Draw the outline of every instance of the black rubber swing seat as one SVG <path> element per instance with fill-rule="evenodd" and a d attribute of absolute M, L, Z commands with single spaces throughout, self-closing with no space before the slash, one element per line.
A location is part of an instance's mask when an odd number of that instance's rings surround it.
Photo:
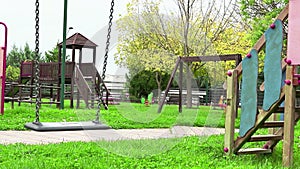
<path fill-rule="evenodd" d="M 100 122 L 99 123 L 97 122 L 90 121 L 88 122 L 52 122 L 34 123 L 36 122 L 27 123 L 25 124 L 25 128 L 37 131 L 63 131 L 80 130 L 99 130 L 110 129 L 112 128 Z"/>

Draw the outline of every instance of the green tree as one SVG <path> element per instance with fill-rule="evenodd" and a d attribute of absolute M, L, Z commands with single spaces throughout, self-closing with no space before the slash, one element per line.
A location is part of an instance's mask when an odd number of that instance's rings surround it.
<path fill-rule="evenodd" d="M 235 0 L 222 0 L 217 3 L 213 1 L 208 2 L 203 0 L 174 0 L 177 10 L 171 10 L 166 13 L 160 11 L 159 6 L 161 1 L 147 0 L 132 0 L 127 6 L 128 13 L 118 21 L 118 29 L 120 33 L 118 49 L 118 53 L 115 57 L 118 64 L 127 66 L 132 74 L 132 70 L 147 70 L 159 72 L 165 69 L 173 69 L 177 56 L 188 56 L 217 54 L 213 47 L 213 42 L 217 40 L 219 36 L 225 29 L 229 27 L 232 20 L 230 19 L 235 14 L 233 6 Z M 193 65 L 189 63 L 186 68 L 186 73 L 190 74 L 187 78 L 188 86 L 187 84 L 188 96 L 188 106 L 191 106 L 191 75 L 190 70 Z M 172 61 L 173 67 L 165 63 Z M 143 50 L 143 52 L 136 52 L 139 50 Z M 156 63 L 160 60 L 161 64 Z"/>
<path fill-rule="evenodd" d="M 256 42 L 274 20 L 274 19 L 282 10 L 286 5 L 288 2 L 288 0 L 239 0 L 240 8 L 240 13 L 245 23 L 248 23 L 248 27 L 249 27 L 251 31 L 247 37 L 251 40 L 251 43 L 253 46 Z"/>
<path fill-rule="evenodd" d="M 52 47 L 52 50 L 49 50 L 45 52 L 44 58 L 44 62 L 58 62 L 58 57 L 59 51 L 57 46 L 56 45 L 53 49 Z"/>
<path fill-rule="evenodd" d="M 247 25 L 250 29 L 248 33 L 247 38 L 250 42 L 251 46 L 253 46 L 268 28 L 270 25 L 286 5 L 288 2 L 288 0 L 239 0 L 240 8 L 240 13 L 245 23 L 249 23 Z M 260 55 L 259 60 L 259 80 L 263 82 L 263 72 L 264 62 L 263 62 L 265 54 L 264 53 L 264 49 L 258 54 Z M 284 24 L 284 34 L 285 38 L 287 37 L 287 33 L 288 27 L 287 20 Z M 283 49 L 283 56 L 286 52 L 286 40 L 284 40 Z"/>
<path fill-rule="evenodd" d="M 56 46 L 52 48 L 52 49 L 45 52 L 43 58 L 43 62 L 58 62 L 59 58 L 58 59 L 59 54 L 59 50 L 57 44 Z M 66 61 L 70 61 L 71 59 L 70 55 L 66 55 Z"/>
<path fill-rule="evenodd" d="M 6 81 L 11 82 L 16 82 L 18 79 L 20 75 L 20 68 L 18 67 L 14 67 L 9 65 L 6 70 Z"/>
<path fill-rule="evenodd" d="M 30 48 L 27 42 L 24 47 L 24 48 L 25 49 L 16 47 L 16 45 L 13 45 L 12 49 L 9 53 L 7 57 L 7 66 L 20 67 L 21 62 L 27 60 L 35 60 L 35 52 L 32 50 Z"/>
<path fill-rule="evenodd" d="M 6 76 L 7 81 L 14 81 L 18 80 L 20 72 L 20 66 L 22 61 L 29 60 L 34 60 L 35 56 L 35 52 L 32 50 L 30 48 L 27 42 L 24 47 L 25 48 L 19 48 L 15 45 L 13 45 L 12 50 L 9 52 L 7 57 Z"/>
<path fill-rule="evenodd" d="M 158 88 L 157 84 L 155 80 L 156 73 L 151 71 L 145 71 L 142 71 L 130 78 L 130 80 L 129 93 L 137 98 L 146 97 L 154 90 Z M 161 84 L 164 87 L 166 87 L 168 78 L 169 78 L 169 74 L 165 74 L 160 78 L 164 78 L 161 80 L 165 83 Z"/>

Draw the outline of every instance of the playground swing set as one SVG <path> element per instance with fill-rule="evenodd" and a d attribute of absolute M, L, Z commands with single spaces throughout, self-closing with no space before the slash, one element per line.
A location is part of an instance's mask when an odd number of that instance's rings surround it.
<path fill-rule="evenodd" d="M 177 71 L 179 68 L 179 75 L 178 86 L 179 84 L 178 97 L 176 98 L 178 105 L 178 111 L 181 112 L 182 112 L 183 88 L 183 63 L 203 62 L 208 62 L 227 61 L 235 61 L 236 66 L 241 62 L 242 58 L 240 54 L 229 54 L 228 55 L 224 55 L 204 56 L 196 56 L 182 57 L 178 57 L 174 68 L 171 74 L 170 78 L 163 96 L 159 105 L 158 112 L 159 113 L 161 112 L 164 105 L 169 92 Z"/>
<path fill-rule="evenodd" d="M 35 36 L 36 36 L 35 43 L 36 44 L 35 51 L 36 54 L 34 64 L 32 61 L 29 65 L 34 82 L 34 86 L 31 84 L 29 88 L 35 87 L 34 89 L 36 97 L 35 104 L 35 118 L 34 122 L 28 123 L 25 124 L 25 127 L 36 131 L 54 131 L 77 130 L 83 130 L 106 129 L 110 129 L 110 127 L 101 123 L 100 120 L 100 112 L 101 104 L 103 104 L 105 109 L 107 109 L 108 100 L 107 100 L 109 93 L 104 83 L 107 62 L 110 42 L 110 35 L 112 27 L 112 23 L 114 7 L 114 0 L 111 1 L 111 5 L 109 19 L 108 31 L 104 58 L 104 62 L 102 76 L 98 72 L 92 71 L 95 83 L 95 88 L 97 95 L 97 109 L 96 116 L 95 120 L 91 121 L 79 122 L 40 122 L 40 114 L 39 110 L 41 105 L 41 88 L 46 87 L 41 85 L 42 76 L 43 67 L 39 62 L 39 0 L 36 0 L 35 4 L 36 8 L 35 11 L 36 15 L 35 20 L 36 21 L 35 28 L 36 29 Z M 64 90 L 66 65 L 65 61 L 66 53 L 66 47 L 71 47 L 73 50 L 72 58 L 74 61 L 75 53 L 75 49 L 80 49 L 80 61 L 82 57 L 81 53 L 81 49 L 85 46 L 87 42 L 92 43 L 93 46 L 87 46 L 94 49 L 93 56 L 93 64 L 95 64 L 95 59 L 96 55 L 95 51 L 96 45 L 80 34 L 75 34 L 73 43 L 67 44 L 66 34 L 67 20 L 67 0 L 64 0 L 64 32 L 63 42 L 60 44 L 59 49 L 63 49 L 61 57 L 61 50 L 59 50 L 59 59 L 61 60 L 61 64 L 54 66 L 61 68 L 60 76 L 61 78 L 59 81 L 61 86 L 55 88 L 60 89 L 60 105 L 62 109 L 64 105 L 64 96 L 65 88 Z M 0 66 L 3 67 L 0 77 L 1 84 L 1 95 L 0 99 L 1 103 L 1 114 L 5 113 L 4 112 L 4 99 L 5 75 L 7 43 L 7 28 L 4 23 L 0 22 L 1 25 L 4 25 L 5 29 L 5 45 L 0 50 Z M 91 92 L 89 87 L 85 80 L 83 80 L 84 83 L 77 82 L 76 84 L 85 85 L 87 86 L 77 86 L 78 90 L 83 90 L 85 91 L 80 93 L 85 93 L 87 94 L 82 96 L 86 102 L 87 98 Z M 79 68 L 76 64 L 70 67 L 76 70 L 75 77 L 77 77 L 73 79 L 83 79 L 83 75 L 81 73 L 82 67 L 87 67 L 83 64 L 79 64 Z M 73 44 L 78 36 L 82 37 L 86 40 L 80 45 Z M 106 101 L 103 97 L 105 89 L 106 91 Z M 49 73 L 49 65 L 46 65 L 46 70 L 47 68 Z M 73 82 L 72 77 L 70 81 Z M 77 75 L 79 71 L 80 75 Z M 48 74 L 45 76 L 49 77 Z M 72 72 L 75 70 L 71 70 Z"/>

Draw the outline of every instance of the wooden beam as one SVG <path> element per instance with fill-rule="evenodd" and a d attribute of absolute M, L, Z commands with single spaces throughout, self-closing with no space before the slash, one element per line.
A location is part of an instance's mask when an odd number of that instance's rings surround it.
<path fill-rule="evenodd" d="M 166 89 L 163 97 L 159 102 L 160 102 L 159 104 L 158 113 L 161 113 L 163 106 L 165 102 L 166 97 L 168 93 L 172 83 L 175 76 L 175 74 L 178 68 L 179 64 L 181 61 L 181 57 L 179 57 L 176 62 L 175 66 L 173 70 L 170 78 Z"/>
<path fill-rule="evenodd" d="M 183 63 L 184 62 L 180 61 L 179 66 L 179 101 L 178 99 L 179 103 L 179 111 L 181 114 L 182 110 L 182 93 L 183 79 Z"/>
<path fill-rule="evenodd" d="M 96 64 L 96 47 L 92 48 L 93 50 L 93 63 Z"/>
<path fill-rule="evenodd" d="M 284 132 L 283 149 L 283 153 L 282 158 L 283 166 L 288 167 L 292 166 L 293 162 L 293 155 L 294 135 L 295 115 L 295 94 L 296 96 L 295 87 L 291 84 L 289 85 L 285 85 L 285 100 L 284 119 Z M 288 80 L 292 80 L 295 72 L 296 67 L 292 66 L 287 66 L 286 75 L 286 79 Z"/>
<path fill-rule="evenodd" d="M 76 50 L 74 46 L 72 46 L 72 62 L 76 62 L 75 61 Z"/>
<path fill-rule="evenodd" d="M 233 74 L 227 78 L 227 105 L 225 110 L 226 114 L 225 128 L 224 147 L 224 151 L 230 154 L 233 152 L 234 144 L 235 121 L 237 112 L 237 93 L 238 95 L 237 88 L 238 81 L 237 76 L 237 71 L 235 70 L 231 70 L 233 71 L 229 71 Z"/>
<path fill-rule="evenodd" d="M 243 154 L 268 154 L 272 153 L 272 150 L 268 149 L 258 148 L 250 148 L 246 149 L 242 149 L 237 152 L 237 154 L 240 154 L 238 155 Z"/>
<path fill-rule="evenodd" d="M 182 61 L 185 62 L 201 62 L 218 61 L 227 61 L 231 60 L 235 61 L 239 60 L 240 62 L 242 58 L 240 54 L 229 54 L 227 55 L 219 55 L 203 56 L 198 56 L 186 57 L 182 57 Z"/>

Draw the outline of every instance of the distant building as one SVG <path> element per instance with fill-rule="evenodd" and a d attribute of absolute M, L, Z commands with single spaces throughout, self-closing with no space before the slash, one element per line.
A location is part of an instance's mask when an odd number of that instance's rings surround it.
<path fill-rule="evenodd" d="M 119 98 L 121 99 L 123 95 L 125 95 L 127 91 L 126 92 L 125 82 L 126 84 L 126 79 L 125 75 L 113 75 L 107 74 L 104 81 L 106 86 L 109 90 L 111 94 L 112 97 Z"/>

